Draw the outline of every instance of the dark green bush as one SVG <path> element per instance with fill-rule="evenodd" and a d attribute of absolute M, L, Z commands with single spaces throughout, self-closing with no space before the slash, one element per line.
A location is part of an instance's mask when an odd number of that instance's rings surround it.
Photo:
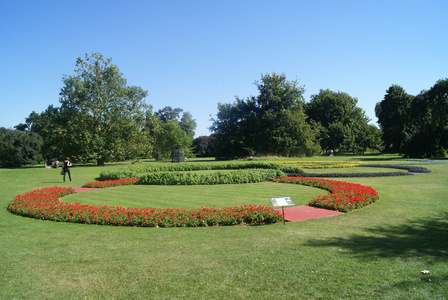
<path fill-rule="evenodd" d="M 251 183 L 262 182 L 272 180 L 276 177 L 283 177 L 287 175 L 280 170 L 260 169 L 255 170 L 238 170 L 230 172 L 219 172 L 208 174 L 202 174 L 187 172 L 165 172 L 149 173 L 141 176 L 138 184 L 151 185 L 203 185 L 226 184 L 232 184 Z"/>
<path fill-rule="evenodd" d="M 276 163 L 252 162 L 236 162 L 231 163 L 211 164 L 192 164 L 188 163 L 180 164 L 154 164 L 142 166 L 134 166 L 119 170 L 113 171 L 106 171 L 101 173 L 99 179 L 102 180 L 113 180 L 129 178 L 140 178 L 148 173 L 165 172 L 179 172 L 190 171 L 213 170 L 234 170 L 257 169 L 267 169 L 280 170 L 286 173 L 293 173 L 300 174 L 305 172 L 302 169 L 296 166 Z"/>

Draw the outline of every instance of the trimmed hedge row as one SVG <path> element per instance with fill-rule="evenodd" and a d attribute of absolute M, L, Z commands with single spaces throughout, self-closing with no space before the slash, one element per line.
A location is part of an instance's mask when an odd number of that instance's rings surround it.
<path fill-rule="evenodd" d="M 254 162 L 242 162 L 240 163 L 232 163 L 210 164 L 192 164 L 188 163 L 178 164 L 162 164 L 139 166 L 134 166 L 119 170 L 103 171 L 105 172 L 100 173 L 99 180 L 113 180 L 129 178 L 140 178 L 143 174 L 159 172 L 174 172 L 216 170 L 233 170 L 256 169 L 270 169 L 279 170 L 288 173 L 295 173 L 300 174 L 304 173 L 303 169 L 297 166 L 274 163 Z"/>
<path fill-rule="evenodd" d="M 397 176 L 405 176 L 414 175 L 415 173 L 419 174 L 430 173 L 431 171 L 423 167 L 403 166 L 384 164 L 363 164 L 356 167 L 374 167 L 387 168 L 407 170 L 409 173 L 401 172 L 389 172 L 367 173 L 288 173 L 288 176 L 314 177 L 323 178 L 323 177 L 328 178 L 335 178 L 358 177 L 374 177 Z"/>
<path fill-rule="evenodd" d="M 232 184 L 255 183 L 269 181 L 277 177 L 283 177 L 287 174 L 280 170 L 266 169 L 256 169 L 254 170 L 240 170 L 225 172 L 217 172 L 209 174 L 201 174 L 189 172 L 161 172 L 145 174 L 140 177 L 138 184 L 149 185 L 203 185 L 226 184 Z"/>
<path fill-rule="evenodd" d="M 395 165 L 377 164 L 366 164 L 358 167 L 371 167 L 390 168 L 406 170 L 411 173 L 430 173 L 432 172 L 428 169 L 423 167 L 418 167 L 402 165 Z"/>

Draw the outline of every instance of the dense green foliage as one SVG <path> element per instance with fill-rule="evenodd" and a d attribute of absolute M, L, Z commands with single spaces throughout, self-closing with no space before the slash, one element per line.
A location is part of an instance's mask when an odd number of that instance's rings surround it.
<path fill-rule="evenodd" d="M 187 155 L 191 153 L 191 148 L 193 137 L 188 135 L 181 127 L 179 123 L 175 121 L 168 121 L 161 125 L 161 129 L 156 137 L 156 141 L 154 149 L 153 157 L 159 160 L 164 160 L 171 158 L 174 149 L 183 149 Z"/>
<path fill-rule="evenodd" d="M 384 152 L 399 153 L 402 149 L 406 139 L 406 127 L 408 123 L 408 113 L 411 103 L 413 100 L 413 96 L 407 94 L 403 88 L 397 85 L 393 85 L 387 90 L 383 101 L 377 103 L 375 109 L 375 113 L 378 119 L 378 122 L 382 130 L 382 138 L 385 147 Z"/>
<path fill-rule="evenodd" d="M 239 163 L 233 162 L 231 163 L 208 164 L 202 163 L 198 163 L 194 164 L 190 163 L 176 164 L 152 164 L 141 166 L 133 166 L 109 170 L 101 172 L 99 178 L 101 180 L 111 180 L 129 178 L 141 178 L 145 173 L 166 172 L 200 171 L 213 170 L 237 170 L 260 169 L 265 169 L 278 170 L 285 173 L 293 173 L 300 174 L 304 172 L 299 166 L 275 163 L 257 162 L 241 162 Z"/>
<path fill-rule="evenodd" d="M 42 153 L 45 159 L 58 158 L 69 156 L 75 161 L 96 161 L 99 165 L 105 162 L 152 157 L 163 159 L 169 158 L 172 150 L 179 147 L 185 149 L 188 154 L 193 140 L 196 124 L 190 113 L 185 112 L 180 116 L 181 109 L 173 109 L 169 107 L 154 113 L 151 106 L 146 104 L 144 100 L 148 93 L 140 87 L 127 85 L 127 81 L 116 65 L 112 64 L 110 58 L 106 59 L 99 53 L 92 53 L 92 55 L 77 59 L 75 75 L 62 77 L 64 85 L 60 93 L 61 108 L 50 105 L 47 110 L 41 113 L 32 112 L 26 120 L 26 124 L 20 124 L 15 127 L 23 131 L 31 131 L 40 135 L 43 140 Z"/>
<path fill-rule="evenodd" d="M 2 127 L 0 130 L 0 166 L 7 167 L 17 167 L 28 164 L 33 164 L 38 163 L 41 158 L 41 152 L 42 140 L 40 136 L 32 132 L 25 132 L 17 130 L 6 129 Z"/>
<path fill-rule="evenodd" d="M 76 75 L 64 76 L 63 80 L 64 86 L 61 90 L 60 97 L 61 106 L 60 113 L 64 121 L 61 125 L 59 138 L 63 141 L 62 148 L 72 156 L 83 161 L 95 159 L 100 165 L 106 161 L 121 160 L 140 157 L 145 153 L 145 140 L 141 131 L 144 124 L 144 115 L 146 106 L 144 99 L 148 92 L 137 86 L 127 86 L 126 80 L 116 65 L 111 64 L 111 59 L 105 59 L 100 53 L 93 53 L 92 55 L 77 59 Z"/>
<path fill-rule="evenodd" d="M 194 139 L 193 142 L 193 150 L 195 154 L 199 157 L 212 157 L 214 154 L 214 142 L 215 138 L 212 134 L 212 136 L 200 136 Z"/>
<path fill-rule="evenodd" d="M 279 170 L 273 170 L 267 169 L 265 170 L 242 170 L 221 172 L 219 171 L 206 174 L 202 174 L 191 172 L 163 172 L 151 173 L 141 176 L 138 184 L 155 185 L 202 185 L 225 184 L 233 184 L 254 183 L 272 180 L 276 177 L 282 177 L 287 175 Z"/>
<path fill-rule="evenodd" d="M 289 82 L 284 74 L 265 74 L 255 83 L 259 94 L 242 99 L 237 97 L 234 103 L 218 103 L 218 111 L 210 129 L 213 135 L 194 138 L 196 123 L 191 114 L 180 108 L 165 107 L 154 112 L 152 106 L 145 103 L 147 92 L 140 87 L 129 85 L 116 65 L 99 53 L 93 53 L 77 59 L 75 75 L 64 76 L 60 97 L 61 108 L 51 105 L 41 113 L 31 112 L 25 123 L 14 127 L 20 131 L 30 131 L 38 134 L 42 140 L 41 154 L 44 159 L 61 159 L 68 156 L 75 162 L 96 162 L 101 165 L 106 162 L 152 158 L 166 160 L 172 158 L 173 150 L 182 148 L 187 157 L 197 156 L 224 159 L 271 155 L 287 157 L 295 156 L 299 157 L 316 155 L 322 152 L 363 153 L 367 151 L 382 151 L 403 154 L 408 157 L 424 157 L 445 156 L 448 145 L 448 79 L 440 80 L 430 89 L 415 96 L 408 95 L 400 86 L 392 85 L 387 91 L 383 101 L 376 104 L 375 111 L 381 130 L 371 124 L 364 111 L 357 106 L 358 100 L 344 92 L 321 90 L 306 103 L 303 96 L 305 89 L 295 80 Z M 13 152 L 4 150 L 5 155 Z"/>
<path fill-rule="evenodd" d="M 212 130 L 215 138 L 215 156 L 223 158 L 239 157 L 268 154 L 284 156 L 308 156 L 318 153 L 320 149 L 319 145 L 315 142 L 317 133 L 306 121 L 306 117 L 303 111 L 304 101 L 303 97 L 304 89 L 297 81 L 287 81 L 285 74 L 273 74 L 271 75 L 263 75 L 260 81 L 254 82 L 260 94 L 256 97 L 252 96 L 244 100 L 237 97 L 234 104 L 218 104 L 217 118 L 213 120 Z"/>
<path fill-rule="evenodd" d="M 179 108 L 174 108 L 167 106 L 162 109 L 158 110 L 155 114 L 159 121 L 159 129 L 155 137 L 154 151 L 152 157 L 158 160 L 164 160 L 172 158 L 173 149 L 183 149 L 186 156 L 192 156 L 192 145 L 196 126 L 196 122 L 189 112 L 183 112 L 183 109 Z"/>
<path fill-rule="evenodd" d="M 318 94 L 311 96 L 311 101 L 307 103 L 305 111 L 308 117 L 310 124 L 314 122 L 320 125 L 320 135 L 322 149 L 327 150 L 332 150 L 339 152 L 364 153 L 367 150 L 381 150 L 382 146 L 379 131 L 375 126 L 368 124 L 369 120 L 362 109 L 357 106 L 357 99 L 352 97 L 346 93 L 327 90 L 320 90 Z"/>
<path fill-rule="evenodd" d="M 376 114 L 383 133 L 383 139 L 387 150 L 391 152 L 398 152 L 403 154 L 408 157 L 444 157 L 448 148 L 448 79 L 440 80 L 427 91 L 422 91 L 419 95 L 415 96 L 408 95 L 401 86 L 393 85 L 388 89 L 383 100 L 376 105 Z"/>

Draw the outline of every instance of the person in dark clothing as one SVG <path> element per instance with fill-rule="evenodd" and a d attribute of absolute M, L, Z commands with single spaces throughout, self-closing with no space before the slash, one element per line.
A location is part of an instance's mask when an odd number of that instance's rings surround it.
<path fill-rule="evenodd" d="M 62 166 L 63 172 L 63 181 L 65 182 L 66 174 L 67 172 L 69 176 L 69 180 L 72 181 L 71 177 L 70 168 L 72 166 L 72 162 L 71 164 L 70 160 L 68 156 L 65 161 L 64 161 Z"/>

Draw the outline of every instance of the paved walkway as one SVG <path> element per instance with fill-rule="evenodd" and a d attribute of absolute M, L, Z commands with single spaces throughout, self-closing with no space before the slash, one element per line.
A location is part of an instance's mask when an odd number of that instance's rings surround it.
<path fill-rule="evenodd" d="M 76 193 L 88 191 L 93 190 L 99 189 L 97 188 L 74 188 L 75 192 Z"/>
<path fill-rule="evenodd" d="M 301 205 L 303 206 L 287 207 L 284 209 L 285 215 L 285 220 L 293 222 L 298 221 L 328 217 L 343 214 L 342 212 L 313 207 L 305 205 Z M 96 190 L 98 188 L 75 188 L 75 193 L 84 192 L 92 190 Z M 282 211 L 280 207 L 280 212 Z"/>
<path fill-rule="evenodd" d="M 285 220 L 294 222 L 295 221 L 300 221 L 309 219 L 313 219 L 333 216 L 343 214 L 342 212 L 335 211 L 326 209 L 318 208 L 305 205 L 301 205 L 303 206 L 289 207 L 284 209 Z M 281 208 L 280 211 L 281 213 Z"/>

